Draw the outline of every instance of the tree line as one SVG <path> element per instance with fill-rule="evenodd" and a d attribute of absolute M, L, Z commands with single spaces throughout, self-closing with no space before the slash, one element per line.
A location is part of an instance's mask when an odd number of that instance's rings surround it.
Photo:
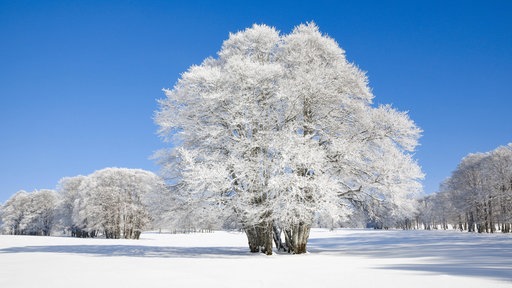
<path fill-rule="evenodd" d="M 511 233 L 512 217 L 512 143 L 505 146 L 501 146 L 489 152 L 481 153 L 472 153 L 463 158 L 451 175 L 440 187 L 440 192 L 427 196 L 419 202 L 419 208 L 418 221 L 422 223 L 426 229 L 441 228 L 445 229 L 452 227 L 465 231 L 483 233 L 483 232 L 492 233 L 499 231 L 506 233 Z"/>
<path fill-rule="evenodd" d="M 30 193 L 22 191 L 16 193 L 0 208 L 1 226 L 3 233 L 15 235 L 49 235 L 53 231 L 59 231 L 75 237 L 94 237 L 101 235 L 107 238 L 117 238 L 138 239 L 142 231 L 150 226 L 153 220 L 159 219 L 158 206 L 152 204 L 161 199 L 160 195 L 165 194 L 167 188 L 163 180 L 152 172 L 137 169 L 115 168 L 106 168 L 85 176 L 66 177 L 60 180 L 56 190 L 41 190 Z"/>

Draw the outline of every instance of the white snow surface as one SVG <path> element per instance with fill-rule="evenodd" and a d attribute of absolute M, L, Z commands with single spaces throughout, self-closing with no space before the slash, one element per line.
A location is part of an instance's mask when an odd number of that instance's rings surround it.
<path fill-rule="evenodd" d="M 269 256 L 249 253 L 244 233 L 219 231 L 213 233 L 175 234 L 143 233 L 140 240 L 84 239 L 65 237 L 12 236 L 0 235 L 0 287 L 139 287 L 401 287 L 512 287 L 512 235 L 497 234 L 491 235 L 480 235 L 454 231 L 409 231 L 393 230 L 387 231 L 343 229 L 332 231 L 321 229 L 313 229 L 308 246 L 309 254 L 291 255 L 280 253 Z"/>

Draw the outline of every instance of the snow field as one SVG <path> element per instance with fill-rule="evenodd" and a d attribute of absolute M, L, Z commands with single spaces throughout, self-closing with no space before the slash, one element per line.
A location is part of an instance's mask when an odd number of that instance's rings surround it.
<path fill-rule="evenodd" d="M 437 287 L 512 287 L 512 237 L 508 235 L 479 235 L 450 231 L 405 231 L 341 230 L 331 231 L 314 228 L 310 238 L 308 254 L 302 255 L 277 254 L 270 256 L 248 253 L 246 235 L 236 232 L 219 232 L 200 234 L 170 234 L 144 233 L 141 240 L 81 239 L 65 237 L 0 236 L 0 287 L 216 287 Z"/>

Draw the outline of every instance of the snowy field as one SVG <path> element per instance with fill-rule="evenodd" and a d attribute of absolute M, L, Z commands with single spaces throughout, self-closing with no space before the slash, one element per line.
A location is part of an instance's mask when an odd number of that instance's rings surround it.
<path fill-rule="evenodd" d="M 222 232 L 180 235 L 151 233 L 144 233 L 141 240 L 80 239 L 64 237 L 0 236 L 0 287 L 161 287 L 373 287 L 512 287 L 512 235 L 479 235 L 450 231 L 399 231 L 343 230 L 332 231 L 316 229 L 312 232 L 309 244 L 309 253 L 304 255 L 277 254 L 270 256 L 249 253 L 244 234 L 233 232 Z"/>

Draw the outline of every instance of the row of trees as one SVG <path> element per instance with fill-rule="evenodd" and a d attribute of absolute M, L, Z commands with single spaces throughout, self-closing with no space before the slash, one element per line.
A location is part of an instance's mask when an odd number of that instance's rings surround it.
<path fill-rule="evenodd" d="M 454 227 L 472 232 L 488 232 L 492 233 L 496 231 L 511 232 L 512 218 L 512 143 L 505 146 L 501 146 L 490 152 L 470 154 L 463 158 L 454 172 L 440 187 L 440 192 L 426 197 L 420 201 L 420 212 L 419 216 L 427 229 L 439 227 L 443 228 Z"/>
<path fill-rule="evenodd" d="M 364 73 L 346 60 L 345 53 L 334 40 L 320 33 L 316 24 L 311 24 L 297 26 L 290 34 L 284 35 L 275 29 L 264 25 L 257 25 L 229 36 L 222 46 L 217 58 L 208 58 L 200 66 L 193 66 L 183 74 L 173 89 L 165 91 L 167 98 L 160 101 L 160 109 L 156 115 L 156 122 L 160 127 L 159 133 L 174 147 L 160 152 L 157 156 L 168 178 L 174 183 L 175 199 L 188 219 L 200 219 L 205 226 L 222 218 L 238 223 L 246 233 L 251 251 L 271 254 L 273 244 L 292 253 L 305 253 L 310 229 L 316 222 L 337 223 L 350 214 L 363 214 L 376 222 L 412 217 L 415 198 L 422 187 L 418 181 L 424 176 L 412 156 L 421 131 L 404 112 L 400 112 L 387 105 L 376 107 L 372 105 L 373 96 Z"/>
<path fill-rule="evenodd" d="M 107 168 L 95 172 L 87 176 L 66 177 L 60 180 L 57 191 L 45 190 L 28 193 L 23 191 L 15 194 L 4 204 L 1 210 L 2 228 L 4 233 L 19 235 L 49 235 L 52 230 L 62 229 L 77 237 L 94 237 L 100 234 L 108 238 L 121 238 L 138 239 L 143 229 L 147 227 L 153 219 L 159 219 L 157 206 L 151 204 L 158 202 L 162 194 L 166 194 L 166 186 L 161 178 L 150 172 L 138 169 L 114 168 Z M 156 209 L 150 210 L 150 205 Z"/>

